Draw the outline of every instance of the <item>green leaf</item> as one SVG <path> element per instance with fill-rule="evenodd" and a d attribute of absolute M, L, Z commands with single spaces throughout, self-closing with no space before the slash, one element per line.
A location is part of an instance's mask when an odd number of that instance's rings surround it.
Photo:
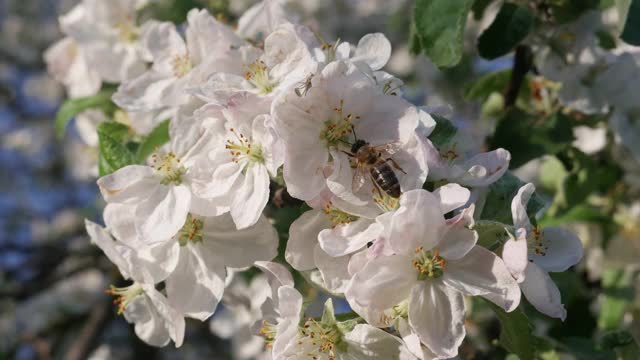
<path fill-rule="evenodd" d="M 512 224 L 513 222 L 510 206 L 512 200 L 519 190 L 525 183 L 508 171 L 504 176 L 494 183 L 490 185 L 481 215 L 481 220 L 489 220 L 506 224 Z M 527 208 L 527 212 L 530 218 L 534 218 L 535 214 L 545 206 L 544 200 L 535 192 L 530 199 Z"/>
<path fill-rule="evenodd" d="M 623 31 L 621 35 L 621 39 L 627 43 L 633 45 L 640 46 L 640 0 L 632 0 L 629 8 L 627 17 Z"/>
<path fill-rule="evenodd" d="M 554 200 L 554 204 L 550 211 L 550 215 L 557 216 L 564 211 L 567 211 L 578 204 L 583 203 L 586 198 L 592 194 L 601 193 L 605 194 L 619 181 L 623 174 L 621 169 L 614 163 L 597 159 L 583 153 L 577 149 L 569 148 L 568 150 L 558 154 L 559 158 L 570 171 L 564 178 Z"/>
<path fill-rule="evenodd" d="M 626 346 L 634 343 L 635 341 L 632 334 L 625 330 L 618 330 L 609 332 L 603 335 L 600 341 L 600 344 L 603 349 L 612 350 L 618 347 Z"/>
<path fill-rule="evenodd" d="M 569 117 L 559 112 L 545 118 L 534 116 L 515 108 L 508 111 L 498 122 L 494 135 L 491 140 L 491 149 L 504 148 L 509 150 L 512 157 L 509 167 L 516 168 L 531 160 L 545 155 L 556 154 L 570 146 L 574 138 Z"/>
<path fill-rule="evenodd" d="M 416 36 L 419 38 L 422 49 L 435 65 L 439 67 L 452 67 L 459 63 L 462 58 L 463 48 L 463 36 L 468 14 L 473 4 L 474 0 L 417 0 L 414 9 L 414 18 L 416 29 Z"/>
<path fill-rule="evenodd" d="M 451 121 L 443 117 L 435 115 L 432 115 L 432 117 L 436 123 L 436 125 L 433 131 L 429 136 L 429 138 L 436 148 L 439 148 L 446 144 L 454 137 L 457 132 L 457 128 L 451 123 Z"/>
<path fill-rule="evenodd" d="M 533 360 L 535 355 L 534 342 L 534 338 L 532 334 L 532 328 L 526 316 L 519 307 L 511 312 L 507 313 L 500 307 L 488 301 L 487 302 L 499 319 L 501 326 L 501 331 L 499 341 L 500 345 L 510 352 L 517 355 L 522 360 Z"/>
<path fill-rule="evenodd" d="M 479 78 L 465 87 L 464 92 L 464 96 L 466 100 L 473 100 L 484 101 L 493 93 L 503 93 L 507 87 L 511 76 L 511 69 L 489 73 Z"/>
<path fill-rule="evenodd" d="M 134 153 L 130 151 L 125 142 L 129 128 L 125 125 L 114 122 L 106 122 L 101 124 L 98 128 L 99 148 L 100 152 L 99 165 L 100 176 L 107 175 L 125 166 L 136 163 L 136 159 Z"/>
<path fill-rule="evenodd" d="M 538 222 L 543 226 L 556 226 L 567 223 L 576 222 L 607 223 L 612 220 L 610 216 L 603 214 L 601 210 L 597 209 L 586 204 L 581 204 L 572 207 L 560 216 L 545 216 Z"/>
<path fill-rule="evenodd" d="M 105 89 L 94 95 L 89 97 L 70 99 L 64 102 L 57 112 L 55 120 L 55 125 L 56 135 L 61 138 L 64 134 L 67 125 L 72 118 L 81 112 L 90 109 L 99 109 L 106 112 L 110 112 L 115 109 L 115 105 L 111 101 L 111 97 L 113 93 L 113 89 Z"/>
<path fill-rule="evenodd" d="M 574 357 L 575 359 L 586 360 L 615 360 L 616 358 L 615 353 L 611 351 L 602 351 L 597 349 L 593 340 L 586 338 L 571 337 L 563 340 L 563 344 Z"/>
<path fill-rule="evenodd" d="M 492 250 L 498 247 L 507 240 L 509 236 L 504 227 L 509 227 L 511 226 L 499 222 L 487 220 L 477 220 L 472 228 L 478 233 L 478 244 L 488 249 Z"/>
<path fill-rule="evenodd" d="M 169 120 L 165 120 L 154 128 L 142 141 L 137 151 L 136 157 L 138 162 L 144 162 L 147 158 L 150 155 L 159 147 L 169 141 Z"/>
<path fill-rule="evenodd" d="M 501 8 L 492 24 L 482 33 L 478 40 L 478 49 L 481 56 L 487 59 L 494 59 L 507 54 L 515 48 L 529 33 L 533 27 L 535 18 L 534 14 L 528 8 L 509 3 L 505 3 Z"/>
<path fill-rule="evenodd" d="M 555 21 L 560 24 L 564 24 L 575 21 L 577 19 L 584 13 L 589 10 L 596 10 L 600 5 L 600 0 L 555 0 L 549 3 Z"/>
<path fill-rule="evenodd" d="M 598 327 L 603 330 L 613 330 L 618 328 L 626 311 L 628 306 L 634 297 L 634 290 L 632 286 L 634 275 L 633 271 L 626 271 L 621 268 L 607 268 L 603 273 L 602 280 L 602 284 L 604 296 L 598 320 Z"/>

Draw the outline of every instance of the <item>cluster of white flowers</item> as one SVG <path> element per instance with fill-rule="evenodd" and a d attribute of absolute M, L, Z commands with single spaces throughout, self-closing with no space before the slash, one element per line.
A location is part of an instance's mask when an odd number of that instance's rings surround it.
<path fill-rule="evenodd" d="M 401 80 L 382 70 L 391 55 L 391 44 L 382 33 L 368 34 L 355 45 L 340 41 L 326 42 L 305 26 L 289 23 L 284 11 L 249 9 L 236 31 L 203 10 L 190 10 L 183 32 L 172 23 L 152 21 L 136 24 L 136 1 L 84 0 L 60 21 L 67 37 L 46 53 L 51 72 L 66 85 L 71 97 L 95 94 L 103 82 L 120 84 L 112 99 L 134 132 L 143 134 L 168 117 L 170 141 L 147 159 L 147 165 L 129 165 L 97 180 L 106 203 L 103 227 L 87 220 L 88 234 L 133 285 L 110 289 L 118 298 L 121 311 L 143 341 L 156 346 L 183 344 L 186 317 L 205 321 L 223 301 L 225 317 L 213 317 L 212 329 L 225 337 L 243 333 L 238 356 L 285 359 L 443 359 L 456 356 L 465 334 L 465 296 L 481 296 L 509 312 L 517 308 L 523 295 L 542 313 L 564 319 L 566 313 L 557 288 L 546 272 L 564 271 L 582 258 L 582 246 L 575 235 L 557 228 L 540 229 L 531 225 L 525 206 L 534 189 L 529 183 L 512 199 L 513 225 L 503 225 L 513 236 L 497 254 L 477 244 L 479 234 L 473 227 L 480 211 L 473 200 L 507 171 L 511 154 L 503 149 L 471 156 L 459 153 L 455 145 L 437 147 L 428 137 L 437 125 L 429 113 L 401 98 Z M 284 255 L 288 264 L 310 282 L 331 294 L 345 297 L 357 316 L 339 322 L 330 299 L 321 318 L 306 318 L 303 299 L 286 267 L 271 261 L 277 256 L 278 234 L 263 212 L 269 200 L 271 180 L 279 176 L 279 168 L 290 195 L 307 203 L 311 208 L 292 223 Z M 248 286 L 230 275 L 254 265 L 267 276 Z M 263 335 L 268 346 L 256 345 L 247 334 Z M 280 2 L 268 0 L 256 6 L 271 8 Z M 427 181 L 437 186 L 431 191 L 422 189 Z"/>
<path fill-rule="evenodd" d="M 636 163 L 640 162 L 640 142 L 638 120 L 640 108 L 633 89 L 640 80 L 640 53 L 636 47 L 624 45 L 608 51 L 599 44 L 598 32 L 607 28 L 608 19 L 617 13 L 615 9 L 607 12 L 590 11 L 580 16 L 576 21 L 548 29 L 540 35 L 540 41 L 534 43 L 536 50 L 536 59 L 541 75 L 556 82 L 558 100 L 568 108 L 589 115 L 609 115 L 609 127 L 615 135 L 615 141 L 628 151 Z M 576 145 L 586 153 L 590 154 L 602 150 L 607 143 L 605 129 L 580 126 L 575 128 L 574 132 L 578 141 Z M 618 15 L 613 19 L 616 24 L 619 20 Z"/>

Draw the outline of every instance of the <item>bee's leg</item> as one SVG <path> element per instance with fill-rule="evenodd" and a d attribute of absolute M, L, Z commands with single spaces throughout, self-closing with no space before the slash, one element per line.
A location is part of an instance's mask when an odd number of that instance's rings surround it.
<path fill-rule="evenodd" d="M 391 158 L 388 158 L 384 160 L 387 162 L 391 162 L 394 168 L 404 173 L 405 174 L 407 174 L 407 172 L 402 169 L 396 161 Z"/>

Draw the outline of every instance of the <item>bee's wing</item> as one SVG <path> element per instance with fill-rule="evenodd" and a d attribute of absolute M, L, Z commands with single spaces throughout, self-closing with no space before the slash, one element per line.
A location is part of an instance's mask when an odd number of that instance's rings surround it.
<path fill-rule="evenodd" d="M 366 171 L 367 171 L 366 167 L 362 164 L 358 163 L 357 167 L 354 170 L 352 182 L 352 189 L 353 193 L 355 193 L 362 188 L 366 180 Z"/>
<path fill-rule="evenodd" d="M 380 145 L 374 146 L 374 150 L 377 152 L 387 156 L 391 156 L 392 155 L 399 151 L 402 147 L 402 143 L 400 142 L 390 142 L 392 143 L 388 143 Z"/>

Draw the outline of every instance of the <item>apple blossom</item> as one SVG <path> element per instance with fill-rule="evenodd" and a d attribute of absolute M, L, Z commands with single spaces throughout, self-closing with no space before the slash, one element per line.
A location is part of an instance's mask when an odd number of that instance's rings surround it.
<path fill-rule="evenodd" d="M 559 318 L 563 321 L 566 317 L 566 312 L 560 298 L 560 291 L 549 276 L 547 272 L 561 272 L 576 264 L 582 259 L 583 249 L 581 241 L 573 232 L 557 227 L 540 228 L 539 226 L 534 227 L 530 222 L 526 210 L 527 204 L 536 187 L 530 182 L 519 189 L 511 204 L 514 227 L 517 233 L 504 244 L 502 256 L 507 266 L 517 280 L 524 296 L 539 311 L 549 316 Z"/>
<path fill-rule="evenodd" d="M 477 233 L 467 227 L 473 224 L 473 205 L 449 220 L 443 215 L 465 204 L 469 197 L 469 191 L 459 186 L 449 186 L 434 194 L 424 190 L 414 190 L 404 193 L 400 199 L 400 206 L 390 221 L 390 229 L 386 235 L 394 255 L 380 256 L 370 261 L 354 275 L 345 293 L 349 302 L 357 307 L 382 312 L 393 309 L 396 315 L 408 318 L 410 327 L 429 350 L 441 357 L 453 357 L 458 353 L 458 348 L 465 336 L 463 295 L 482 296 L 510 312 L 518 306 L 521 292 L 503 261 L 493 253 L 477 245 Z"/>
<path fill-rule="evenodd" d="M 145 69 L 146 55 L 140 45 L 139 37 L 146 30 L 138 27 L 135 21 L 136 17 L 137 5 L 135 1 L 117 0 L 107 3 L 99 0 L 83 0 L 68 13 L 60 18 L 62 31 L 72 38 L 83 49 L 83 53 L 92 69 L 99 73 L 101 78 L 108 82 L 117 83 L 131 79 L 141 74 Z"/>
<path fill-rule="evenodd" d="M 196 111 L 194 116 L 206 123 L 212 134 L 211 147 L 208 156 L 210 162 L 208 166 L 214 170 L 205 190 L 201 194 L 219 207 L 228 209 L 238 228 L 245 228 L 255 223 L 263 212 L 269 198 L 270 175 L 275 177 L 284 160 L 282 144 L 272 127 L 272 120 L 269 114 L 270 102 L 249 93 L 239 93 L 230 97 L 225 105 L 208 104 Z"/>
<path fill-rule="evenodd" d="M 372 183 L 358 191 L 364 200 L 352 193 L 352 170 L 348 156 L 341 151 L 349 151 L 355 141 L 354 136 L 375 146 L 379 146 L 390 143 L 397 143 L 401 146 L 413 141 L 419 117 L 417 109 L 399 97 L 379 92 L 374 81 L 368 77 L 353 64 L 337 61 L 326 66 L 321 73 L 311 78 L 311 87 L 305 96 L 297 96 L 294 92 L 284 93 L 274 101 L 272 110 L 275 128 L 285 145 L 284 179 L 292 196 L 305 200 L 310 200 L 318 195 L 327 180 L 331 190 L 339 196 L 357 205 L 363 205 L 371 201 Z M 426 175 L 426 169 L 419 166 L 422 162 L 412 156 L 405 150 L 401 149 L 402 156 L 398 156 L 398 165 L 412 171 L 413 175 Z M 334 170 L 329 179 L 325 178 L 324 169 L 328 164 L 331 156 L 335 160 Z M 402 186 L 404 173 L 396 171 Z M 413 178 L 406 182 L 416 184 Z"/>

